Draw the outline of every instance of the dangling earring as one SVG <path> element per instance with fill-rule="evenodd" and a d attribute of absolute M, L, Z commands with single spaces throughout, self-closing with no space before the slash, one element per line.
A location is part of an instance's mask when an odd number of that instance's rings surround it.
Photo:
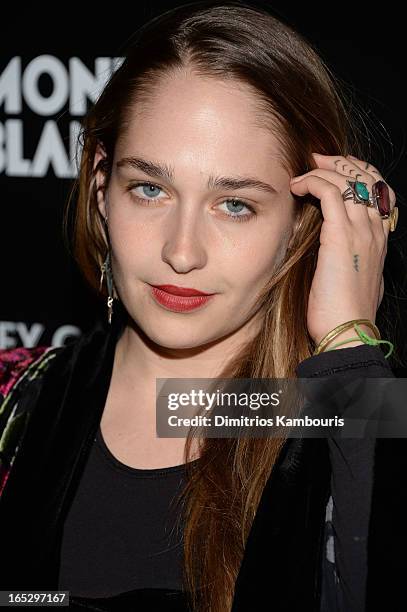
<path fill-rule="evenodd" d="M 111 268 L 110 249 L 109 249 L 104 263 L 100 267 L 101 272 L 100 281 L 100 289 L 101 291 L 104 276 L 106 273 L 106 280 L 108 292 L 107 307 L 108 305 L 108 323 L 111 324 L 113 309 L 113 303 L 114 299 L 113 294 L 113 277 Z"/>

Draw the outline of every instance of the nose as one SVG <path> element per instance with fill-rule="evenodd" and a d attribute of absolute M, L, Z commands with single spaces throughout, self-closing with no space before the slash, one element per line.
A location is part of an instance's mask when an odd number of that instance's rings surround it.
<path fill-rule="evenodd" d="M 175 272 L 184 274 L 193 269 L 199 269 L 204 267 L 207 261 L 207 251 L 205 247 L 205 231 L 203 226 L 204 220 L 197 214 L 191 211 L 188 213 L 178 211 L 179 214 L 174 215 L 170 223 L 164 229 L 164 242 L 162 250 L 162 259 L 172 267 Z"/>

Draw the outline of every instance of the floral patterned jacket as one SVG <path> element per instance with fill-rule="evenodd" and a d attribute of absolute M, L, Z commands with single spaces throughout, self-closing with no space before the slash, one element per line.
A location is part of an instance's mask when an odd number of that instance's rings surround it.
<path fill-rule="evenodd" d="M 30 409 L 22 409 L 19 403 L 19 399 L 23 393 L 26 386 L 36 379 L 40 380 L 47 368 L 59 349 L 55 347 L 40 346 L 33 348 L 20 347 L 12 350 L 0 350 L 0 498 L 3 491 L 26 429 L 30 416 Z"/>

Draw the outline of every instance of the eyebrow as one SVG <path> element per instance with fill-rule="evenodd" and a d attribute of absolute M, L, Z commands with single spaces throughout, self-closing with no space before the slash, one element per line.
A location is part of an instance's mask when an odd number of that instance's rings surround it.
<path fill-rule="evenodd" d="M 275 194 L 279 192 L 273 186 L 258 179 L 249 176 L 243 177 L 238 176 L 234 177 L 215 176 L 210 175 L 207 182 L 208 189 L 220 188 L 232 189 L 254 188 L 268 193 Z M 174 169 L 166 164 L 162 164 L 134 156 L 121 158 L 116 164 L 117 168 L 129 166 L 139 170 L 151 176 L 165 179 L 171 182 L 174 180 Z"/>

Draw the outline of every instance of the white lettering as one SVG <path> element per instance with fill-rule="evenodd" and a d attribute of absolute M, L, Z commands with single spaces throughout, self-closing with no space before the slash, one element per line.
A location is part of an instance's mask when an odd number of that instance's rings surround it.
<path fill-rule="evenodd" d="M 52 169 L 57 178 L 75 178 L 77 174 L 77 163 L 80 159 L 81 147 L 77 137 L 81 127 L 80 121 L 69 121 L 69 117 L 80 117 L 86 113 L 88 104 L 96 101 L 112 73 L 119 68 L 124 61 L 124 57 L 99 57 L 94 59 L 94 70 L 89 69 L 78 57 L 69 58 L 67 66 L 58 58 L 51 55 L 41 55 L 32 59 L 23 70 L 22 65 L 22 58 L 18 56 L 12 58 L 0 74 L 0 107 L 3 106 L 4 114 L 14 116 L 0 124 L 0 171 L 12 177 L 43 177 Z M 25 122 L 17 116 L 27 111 L 25 107 L 40 117 L 59 115 L 54 119 L 46 121 L 42 127 L 32 160 L 24 156 L 24 138 Z M 52 86 L 51 92 L 47 97 L 42 93 L 39 86 L 40 78 L 45 75 L 50 79 Z M 62 129 L 61 120 L 68 117 L 68 134 L 66 134 L 66 123 Z M 65 146 L 67 141 L 69 147 L 67 152 Z"/>
<path fill-rule="evenodd" d="M 4 109 L 7 114 L 18 114 L 22 112 L 21 76 L 21 57 L 13 57 L 0 75 L 0 106 L 4 103 L 5 107 Z"/>
<path fill-rule="evenodd" d="M 71 122 L 69 127 L 70 141 L 69 146 L 70 154 L 68 158 L 62 136 L 58 130 L 56 122 L 50 120 L 45 123 L 32 161 L 24 157 L 23 146 L 23 124 L 21 120 L 15 119 L 10 119 L 2 127 L 0 123 L 0 171 L 5 171 L 7 176 L 34 177 L 44 177 L 52 166 L 55 176 L 61 178 L 75 178 L 77 171 L 75 160 L 77 138 L 80 128 L 79 122 Z M 81 150 L 79 146 L 78 155 L 80 156 Z"/>
<path fill-rule="evenodd" d="M 81 336 L 82 331 L 76 326 L 66 324 L 60 327 L 54 332 L 51 342 L 52 346 L 65 346 L 67 338 L 71 338 L 72 336 L 77 337 Z"/>
<path fill-rule="evenodd" d="M 13 348 L 22 344 L 25 348 L 35 347 L 44 330 L 45 329 L 43 325 L 39 323 L 34 323 L 29 329 L 25 322 L 18 322 L 2 321 L 0 324 L 0 348 L 5 349 Z"/>
<path fill-rule="evenodd" d="M 59 59 L 49 55 L 43 55 L 35 58 L 29 63 L 24 72 L 22 80 L 22 88 L 24 100 L 29 103 L 30 109 L 39 115 L 47 116 L 52 115 L 60 111 L 67 102 L 69 91 L 69 83 L 67 71 L 64 65 Z M 40 92 L 38 87 L 39 79 L 44 73 L 51 78 L 53 87 L 51 95 L 44 98 Z"/>
<path fill-rule="evenodd" d="M 22 346 L 26 348 L 32 348 L 43 344 L 41 338 L 45 330 L 45 326 L 41 323 L 34 323 L 30 326 L 23 322 L 0 321 L 0 349 L 10 349 L 18 346 Z M 51 346 L 64 346 L 68 338 L 79 337 L 82 332 L 79 327 L 67 324 L 61 326 L 54 331 L 51 341 Z"/>

